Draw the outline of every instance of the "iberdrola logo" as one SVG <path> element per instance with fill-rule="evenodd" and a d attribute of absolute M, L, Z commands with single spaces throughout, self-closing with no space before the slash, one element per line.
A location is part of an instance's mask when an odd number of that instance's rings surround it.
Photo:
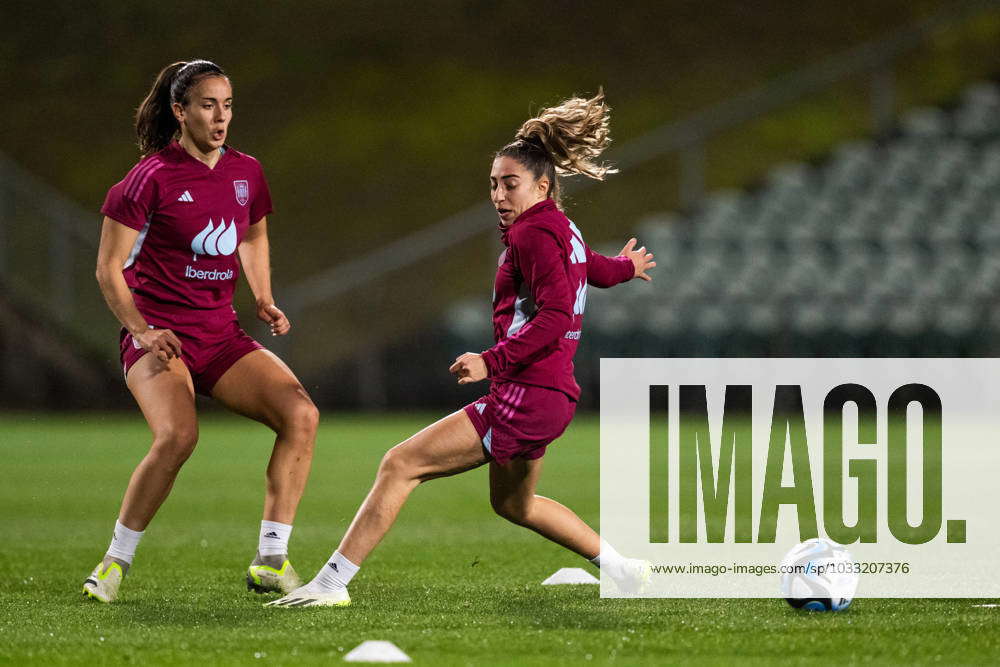
<path fill-rule="evenodd" d="M 226 256 L 233 254 L 237 246 L 237 229 L 233 219 L 228 226 L 222 219 L 217 227 L 213 225 L 211 218 L 206 227 L 193 238 L 190 249 L 195 253 L 193 261 L 197 261 L 197 255 Z"/>

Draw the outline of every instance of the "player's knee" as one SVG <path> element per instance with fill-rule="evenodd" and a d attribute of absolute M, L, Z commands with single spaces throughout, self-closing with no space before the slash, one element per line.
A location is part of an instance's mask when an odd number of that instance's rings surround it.
<path fill-rule="evenodd" d="M 413 475 L 412 467 L 408 462 L 406 454 L 402 448 L 401 450 L 402 445 L 397 445 L 386 452 L 382 459 L 379 468 L 378 476 L 396 479 L 410 479 Z"/>
<path fill-rule="evenodd" d="M 311 442 L 315 436 L 319 423 L 319 410 L 311 400 L 307 397 L 301 397 L 290 409 L 287 418 L 287 422 L 297 431 L 306 437 Z"/>
<path fill-rule="evenodd" d="M 491 497 L 491 504 L 493 509 L 497 515 L 511 522 L 522 526 L 528 522 L 529 506 L 519 499 L 503 498 Z"/>
<path fill-rule="evenodd" d="M 178 468 L 189 458 L 197 443 L 198 437 L 198 431 L 196 426 L 187 426 L 172 424 L 157 429 L 154 437 L 153 450 L 162 463 L 172 468 Z"/>
<path fill-rule="evenodd" d="M 318 428 L 320 415 L 318 409 L 304 390 L 299 389 L 294 399 L 288 402 L 282 411 L 274 430 L 285 433 L 290 435 L 289 430 L 299 437 L 295 439 L 308 441 L 311 445 Z"/>

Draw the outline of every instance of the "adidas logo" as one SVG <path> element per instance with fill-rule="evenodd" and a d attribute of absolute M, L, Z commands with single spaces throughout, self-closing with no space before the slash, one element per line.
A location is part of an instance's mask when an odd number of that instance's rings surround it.
<path fill-rule="evenodd" d="M 176 201 L 187 202 L 195 202 L 189 191 L 185 190 L 183 194 Z"/>
<path fill-rule="evenodd" d="M 265 538 L 280 539 L 278 534 L 274 531 L 269 532 L 264 535 Z"/>
<path fill-rule="evenodd" d="M 327 564 L 334 570 L 338 572 L 339 572 L 339 570 L 338 566 L 335 562 L 331 562 Z"/>

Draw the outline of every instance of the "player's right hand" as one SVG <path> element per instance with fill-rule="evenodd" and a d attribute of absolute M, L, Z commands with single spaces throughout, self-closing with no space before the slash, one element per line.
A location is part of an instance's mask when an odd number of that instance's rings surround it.
<path fill-rule="evenodd" d="M 181 342 L 170 329 L 150 329 L 133 335 L 133 339 L 137 341 L 141 347 L 149 353 L 155 354 L 160 361 L 165 362 L 174 357 L 180 357 L 181 351 Z"/>
<path fill-rule="evenodd" d="M 480 381 L 488 377 L 488 370 L 481 354 L 467 352 L 456 359 L 449 369 L 449 371 L 458 378 L 458 384 L 466 384 Z"/>

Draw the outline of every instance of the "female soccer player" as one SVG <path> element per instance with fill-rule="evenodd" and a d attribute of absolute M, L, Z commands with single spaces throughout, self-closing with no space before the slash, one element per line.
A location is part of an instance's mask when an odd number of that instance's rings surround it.
<path fill-rule="evenodd" d="M 213 397 L 229 409 L 268 425 L 277 435 L 267 471 L 266 493 L 257 554 L 247 572 L 247 585 L 255 590 L 288 592 L 301 584 L 286 556 L 293 520 L 310 468 L 318 418 L 317 408 L 289 368 L 241 329 L 231 303 L 240 263 L 256 300 L 257 317 L 269 325 L 272 335 L 287 335 L 291 324 L 274 303 L 271 288 L 266 216 L 272 211 L 269 189 L 258 161 L 224 144 L 232 114 L 232 87 L 226 74 L 214 63 L 198 59 L 164 67 L 137 112 L 135 126 L 143 159 L 107 194 L 96 275 L 106 301 L 121 324 L 120 351 L 127 384 L 147 420 L 153 436 L 152 447 L 131 476 L 107 553 L 84 584 L 84 594 L 104 602 L 114 601 L 144 531 L 169 492 L 180 469 L 199 439 L 194 392 Z"/>
<path fill-rule="evenodd" d="M 588 284 L 605 288 L 635 278 L 650 280 L 647 271 L 656 265 L 652 256 L 630 239 L 618 257 L 610 258 L 590 251 L 579 230 L 560 209 L 558 174 L 581 174 L 600 180 L 611 170 L 593 161 L 608 145 L 608 110 L 602 92 L 591 99 L 572 98 L 521 125 L 514 141 L 496 153 L 489 182 L 505 248 L 500 256 L 493 301 L 495 345 L 481 354 L 465 353 L 449 368 L 461 385 L 489 378 L 493 382 L 486 396 L 430 426 L 388 451 L 382 461 L 374 485 L 330 561 L 310 583 L 269 604 L 283 607 L 342 606 L 351 603 L 346 587 L 364 560 L 390 528 L 411 491 L 423 481 L 458 473 L 489 463 L 491 505 L 500 516 L 528 528 L 592 561 L 626 589 L 632 589 L 649 572 L 646 563 L 621 557 L 567 507 L 535 493 L 546 446 L 561 435 L 572 419 L 580 390 L 574 379 L 572 360 L 580 338 Z"/>

